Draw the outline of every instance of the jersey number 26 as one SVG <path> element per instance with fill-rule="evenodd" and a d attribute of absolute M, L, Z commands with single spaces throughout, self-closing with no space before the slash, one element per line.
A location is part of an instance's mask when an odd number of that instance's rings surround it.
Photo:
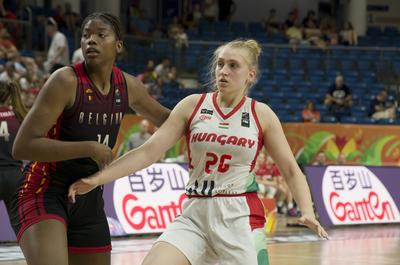
<path fill-rule="evenodd" d="M 207 161 L 205 165 L 205 171 L 207 174 L 211 174 L 213 171 L 211 168 L 218 163 L 218 166 L 217 171 L 220 173 L 224 173 L 228 171 L 229 169 L 229 164 L 226 164 L 226 161 L 228 161 L 232 159 L 232 156 L 227 154 L 222 154 L 219 158 L 217 154 L 211 152 L 207 152 L 206 154 L 207 158 Z"/>

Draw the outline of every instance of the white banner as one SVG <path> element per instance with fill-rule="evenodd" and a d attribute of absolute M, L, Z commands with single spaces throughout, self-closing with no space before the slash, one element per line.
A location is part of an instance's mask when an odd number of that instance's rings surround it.
<path fill-rule="evenodd" d="M 113 200 L 116 213 L 118 220 L 127 234 L 160 233 L 164 231 L 169 223 L 181 212 L 183 203 L 186 199 L 185 193 L 185 185 L 189 179 L 189 175 L 187 169 L 178 164 L 154 164 L 147 168 L 115 181 L 113 192 Z"/>
<path fill-rule="evenodd" d="M 322 183 L 322 197 L 329 217 L 334 225 L 362 224 L 385 223 L 396 223 L 400 222 L 400 217 L 399 210 L 389 191 L 376 175 L 368 168 L 363 166 L 328 166 L 324 173 Z"/>

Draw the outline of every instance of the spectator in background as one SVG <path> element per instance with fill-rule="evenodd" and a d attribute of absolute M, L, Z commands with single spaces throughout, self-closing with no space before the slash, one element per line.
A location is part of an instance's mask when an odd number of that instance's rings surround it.
<path fill-rule="evenodd" d="M 338 75 L 335 80 L 335 83 L 331 85 L 326 95 L 324 103 L 328 108 L 329 112 L 339 121 L 342 116 L 347 115 L 351 115 L 352 97 L 352 93 L 349 87 L 344 84 L 344 79 L 342 75 Z"/>
<path fill-rule="evenodd" d="M 140 146 L 146 142 L 151 136 L 150 132 L 149 134 L 150 128 L 150 124 L 148 120 L 144 119 L 140 122 L 140 123 L 138 132 L 131 134 L 125 147 L 124 149 L 122 145 L 120 149 L 118 152 L 118 157 L 123 155 L 125 153 Z"/>
<path fill-rule="evenodd" d="M 325 153 L 322 151 L 321 151 L 316 155 L 315 160 L 312 164 L 312 165 L 319 166 L 325 166 L 327 165 L 327 161 Z"/>
<path fill-rule="evenodd" d="M 181 26 L 179 26 L 174 36 L 173 37 L 175 43 L 175 47 L 179 49 L 184 49 L 188 48 L 189 45 L 188 41 L 188 37 L 184 30 L 185 29 Z"/>
<path fill-rule="evenodd" d="M 312 45 L 322 49 L 325 49 L 327 45 L 326 41 L 322 38 L 322 33 L 320 29 L 315 23 L 313 19 L 308 19 L 310 20 L 306 20 L 307 22 L 304 27 L 304 31 L 305 39 Z"/>
<path fill-rule="evenodd" d="M 291 28 L 292 27 L 297 23 L 297 20 L 298 18 L 296 13 L 293 9 L 292 11 L 288 13 L 288 16 L 284 24 L 285 29 Z"/>
<path fill-rule="evenodd" d="M 336 21 L 332 17 L 328 16 L 323 19 L 322 19 L 320 27 L 322 36 L 322 39 L 329 45 L 336 45 L 339 43 L 339 39 L 337 29 Z"/>
<path fill-rule="evenodd" d="M 320 112 L 315 110 L 315 106 L 313 102 L 308 100 L 301 114 L 304 123 L 316 123 L 320 122 Z"/>
<path fill-rule="evenodd" d="M 177 68 L 175 67 L 171 67 L 169 72 L 168 75 L 168 79 L 167 83 L 171 84 L 173 86 L 182 88 L 183 86 L 178 80 L 178 75 Z"/>
<path fill-rule="evenodd" d="M 189 45 L 188 38 L 187 34 L 186 34 L 182 25 L 179 25 L 175 33 L 172 37 L 173 44 L 174 48 L 173 58 L 175 65 L 180 68 L 178 69 L 182 69 L 185 67 L 186 57 L 186 49 L 187 49 Z"/>
<path fill-rule="evenodd" d="M 147 63 L 146 68 L 142 74 L 138 75 L 138 79 L 141 80 L 147 89 L 149 94 L 154 98 L 156 99 L 160 97 L 161 95 L 161 88 L 162 84 L 159 80 L 158 76 L 154 69 L 155 65 L 153 60 L 149 60 Z"/>
<path fill-rule="evenodd" d="M 199 24 L 203 16 L 202 11 L 201 13 L 201 8 L 199 3 L 195 3 L 192 10 L 186 15 L 184 22 L 184 26 L 189 30 L 193 30 L 198 31 Z"/>
<path fill-rule="evenodd" d="M 267 155 L 264 151 L 261 151 L 257 159 L 256 164 L 254 171 L 259 189 L 258 195 L 262 198 L 274 198 L 277 193 L 278 189 L 277 177 L 281 175 L 280 171 L 274 163 L 271 157 Z"/>
<path fill-rule="evenodd" d="M 204 3 L 203 15 L 205 20 L 206 19 L 209 22 L 214 22 L 217 20 L 219 13 L 219 9 L 218 0 L 205 0 Z"/>
<path fill-rule="evenodd" d="M 15 19 L 13 20 L 17 19 L 17 17 L 10 9 L 6 8 L 4 4 L 4 0 L 0 0 L 0 16 L 1 18 L 10 19 Z"/>
<path fill-rule="evenodd" d="M 302 20 L 304 21 L 302 22 L 304 27 L 307 28 L 307 24 L 308 25 L 311 23 L 315 25 L 317 29 L 319 27 L 318 18 L 317 20 L 316 14 L 314 10 L 309 10 L 306 17 Z"/>
<path fill-rule="evenodd" d="M 169 58 L 164 58 L 161 63 L 156 66 L 155 70 L 154 70 L 158 77 L 159 78 L 160 78 L 163 83 L 170 81 L 168 76 L 171 68 L 171 63 Z"/>
<path fill-rule="evenodd" d="M 230 21 L 232 17 L 235 12 L 237 7 L 234 1 L 232 0 L 220 0 L 218 1 L 219 5 L 219 21 Z"/>
<path fill-rule="evenodd" d="M 278 21 L 278 19 L 276 15 L 276 9 L 271 8 L 269 12 L 269 15 L 266 20 L 265 25 L 265 29 L 267 32 L 268 33 L 275 33 L 280 31 L 280 25 Z"/>
<path fill-rule="evenodd" d="M 292 50 L 295 52 L 297 51 L 297 47 L 302 44 L 307 44 L 309 43 L 305 40 L 304 39 L 303 30 L 301 27 L 300 23 L 296 22 L 293 26 L 289 27 L 286 31 L 286 37 L 288 38 L 289 44 L 293 45 L 292 46 Z"/>
<path fill-rule="evenodd" d="M 28 67 L 26 74 L 20 78 L 19 83 L 21 88 L 24 92 L 29 90 L 31 88 L 35 87 L 35 83 L 37 79 L 37 77 L 34 72 L 34 70 L 30 67 L 29 69 Z"/>
<path fill-rule="evenodd" d="M 66 25 L 68 29 L 71 33 L 75 32 L 76 28 L 79 27 L 80 21 L 80 15 L 72 10 L 72 8 L 71 3 L 67 2 L 65 4 L 65 11 L 63 15 L 64 20 Z"/>
<path fill-rule="evenodd" d="M 47 75 L 44 64 L 45 60 L 44 56 L 42 54 L 37 53 L 34 57 L 34 67 L 35 75 L 39 78 L 43 78 L 43 79 L 47 78 Z"/>
<path fill-rule="evenodd" d="M 6 28 L 2 28 L 0 31 L 0 59 L 8 59 L 13 57 L 18 51 L 15 45 L 12 41 L 11 35 L 9 33 Z"/>
<path fill-rule="evenodd" d="M 44 82 L 40 82 L 39 80 L 35 83 L 36 85 L 37 86 L 29 88 L 27 92 L 25 93 L 23 98 L 24 106 L 28 109 L 30 109 L 33 105 L 39 92 L 41 87 L 43 86 Z M 36 84 L 41 84 L 41 86 L 39 86 Z"/>
<path fill-rule="evenodd" d="M 157 80 L 157 75 L 155 72 L 154 67 L 155 69 L 155 64 L 153 60 L 149 60 L 146 65 L 146 67 L 143 73 L 138 75 L 137 78 L 142 81 L 145 85 L 151 83 L 155 82 L 156 78 Z"/>
<path fill-rule="evenodd" d="M 14 64 L 14 68 L 17 74 L 21 76 L 25 75 L 27 71 L 26 67 L 27 63 L 27 62 L 26 58 L 22 57 L 18 51 L 17 52 L 16 51 L 12 57 L 11 57 L 9 61 L 10 61 Z"/>
<path fill-rule="evenodd" d="M 371 102 L 370 111 L 370 115 L 373 119 L 377 120 L 382 119 L 395 119 L 396 117 L 396 101 L 395 103 L 388 101 L 387 94 L 386 90 L 382 90 L 379 94 L 375 96 L 374 100 Z"/>
<path fill-rule="evenodd" d="M 69 51 L 67 39 L 65 35 L 59 31 L 58 32 L 58 27 L 56 22 L 53 18 L 49 17 L 47 21 L 47 26 L 46 28 L 48 36 L 52 39 L 48 52 L 47 59 L 44 65 L 47 72 L 51 74 L 55 70 L 64 66 L 69 65 Z"/>
<path fill-rule="evenodd" d="M 73 54 L 71 62 L 73 63 L 71 64 L 75 64 L 80 63 L 84 61 L 84 58 L 81 46 L 80 48 L 76 49 Z"/>
<path fill-rule="evenodd" d="M 178 17 L 176 16 L 175 15 L 172 19 L 172 20 L 168 27 L 168 37 L 173 43 L 175 40 L 175 38 L 178 33 L 181 26 L 182 26 L 180 22 Z"/>
<path fill-rule="evenodd" d="M 9 61 L 5 64 L 5 68 L 4 70 L 0 75 L 0 81 L 7 82 L 14 81 L 19 82 L 19 80 L 21 76 L 15 71 L 15 67 L 13 62 Z"/>
<path fill-rule="evenodd" d="M 339 34 L 340 36 L 340 40 L 341 44 L 351 46 L 357 46 L 358 44 L 358 37 L 357 33 L 354 29 L 352 23 L 349 21 L 347 21 L 344 25 L 343 29 L 341 30 Z"/>

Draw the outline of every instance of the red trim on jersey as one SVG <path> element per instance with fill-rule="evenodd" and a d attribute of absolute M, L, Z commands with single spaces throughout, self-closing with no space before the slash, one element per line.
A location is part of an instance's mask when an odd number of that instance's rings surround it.
<path fill-rule="evenodd" d="M 243 97 L 239 103 L 226 115 L 222 112 L 218 104 L 217 105 L 217 100 L 216 100 L 218 92 L 214 92 L 212 97 L 212 101 L 215 109 L 216 109 L 219 115 L 225 120 L 229 118 L 239 110 L 245 102 L 246 98 L 244 95 Z"/>
<path fill-rule="evenodd" d="M 205 93 L 201 95 L 201 97 L 198 102 L 190 117 L 188 121 L 188 128 L 190 128 L 191 124 L 191 123 L 200 107 L 204 101 L 207 94 L 206 95 Z"/>
<path fill-rule="evenodd" d="M 194 118 L 200 107 L 204 101 L 207 94 L 204 93 L 200 98 L 188 121 L 188 124 L 186 132 L 186 142 L 187 146 L 188 158 L 189 164 L 188 162 L 189 168 L 193 168 L 193 165 L 191 164 L 190 147 L 190 128 L 192 121 Z"/>
<path fill-rule="evenodd" d="M 256 153 L 254 158 L 251 164 L 250 172 L 252 172 L 254 169 L 259 152 L 261 150 L 264 143 L 263 135 L 263 131 L 261 126 L 257 115 L 255 109 L 255 105 L 256 101 L 253 99 L 252 98 L 251 104 L 251 108 L 252 114 L 256 123 L 258 130 L 258 144 Z"/>
<path fill-rule="evenodd" d="M 257 194 L 255 193 L 241 193 L 239 194 L 216 194 L 212 196 L 196 195 L 186 195 L 189 199 L 194 198 L 206 198 L 223 197 L 254 197 L 252 196 Z"/>
<path fill-rule="evenodd" d="M 249 216 L 249 223 L 252 231 L 255 229 L 260 228 L 264 228 L 266 220 L 265 219 L 265 214 L 264 207 L 261 201 L 258 197 L 256 193 L 247 193 L 249 194 L 246 198 L 247 204 L 249 208 L 250 211 Z"/>
<path fill-rule="evenodd" d="M 88 253 L 86 254 L 92 253 L 96 253 L 109 252 L 112 250 L 112 246 L 110 245 L 106 246 L 100 247 L 68 247 L 69 254 L 70 253 Z"/>
<path fill-rule="evenodd" d="M 59 221 L 63 223 L 66 229 L 67 229 L 67 225 L 64 219 L 64 218 L 54 214 L 46 214 L 28 220 L 23 224 L 19 231 L 17 235 L 17 241 L 19 242 L 25 231 L 27 229 L 31 226 L 41 221 L 48 220 L 55 220 Z"/>

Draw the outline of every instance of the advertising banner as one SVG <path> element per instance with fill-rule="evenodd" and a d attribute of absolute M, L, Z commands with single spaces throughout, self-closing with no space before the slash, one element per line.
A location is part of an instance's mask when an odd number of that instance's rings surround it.
<path fill-rule="evenodd" d="M 189 175 L 186 167 L 179 164 L 159 163 L 120 179 L 116 180 L 112 188 L 112 194 L 106 193 L 107 204 L 112 204 L 112 209 L 106 209 L 106 213 L 109 218 L 114 218 L 113 222 L 122 228 L 122 234 L 119 234 L 121 230 L 119 229 L 115 231 L 111 230 L 112 235 L 135 234 L 161 233 L 165 230 L 167 225 L 181 212 L 182 205 L 186 198 L 184 194 L 185 190 L 185 185 L 189 179 Z"/>
<path fill-rule="evenodd" d="M 340 155 L 344 155 L 345 163 L 353 165 L 382 166 L 400 166 L 400 126 L 383 125 L 370 125 L 307 123 L 285 123 L 283 127 L 286 137 L 292 150 L 296 157 L 298 163 L 302 165 L 308 165 L 313 163 L 318 153 L 323 152 L 326 156 L 329 163 L 335 163 Z"/>
<path fill-rule="evenodd" d="M 104 206 L 112 236 L 123 236 L 129 234 L 139 234 L 162 233 L 166 227 L 181 211 L 182 205 L 186 199 L 185 192 L 185 185 L 189 179 L 189 175 L 186 164 L 166 163 L 156 163 L 144 169 L 105 185 L 103 190 Z M 15 241 L 16 239 L 9 223 L 8 216 L 3 202 L 0 202 L 0 242 L 11 241 Z"/>
<path fill-rule="evenodd" d="M 396 167 L 376 167 L 354 166 L 329 166 L 325 167 L 313 166 L 307 166 L 305 170 L 307 178 L 312 194 L 315 206 L 322 225 L 341 225 L 364 224 L 391 223 L 400 223 L 400 194 L 399 190 L 400 184 L 400 168 Z"/>
<path fill-rule="evenodd" d="M 0 201 L 0 242 L 3 241 L 15 241 L 16 239 L 15 235 L 11 227 L 6 209 L 5 205 L 3 201 Z"/>

